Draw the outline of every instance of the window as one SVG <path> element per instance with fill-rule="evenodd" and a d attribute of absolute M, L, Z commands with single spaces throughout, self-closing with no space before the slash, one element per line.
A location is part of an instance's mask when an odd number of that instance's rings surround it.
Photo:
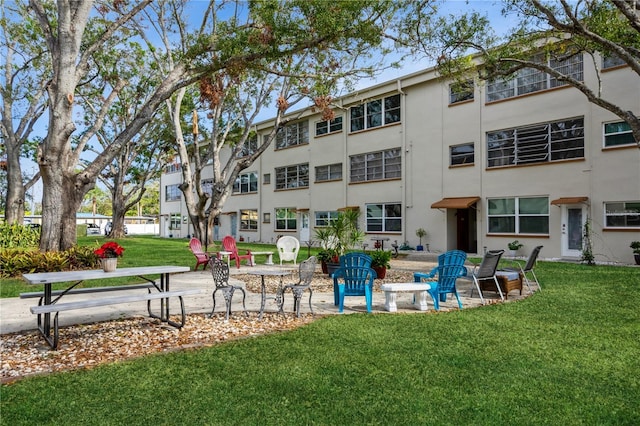
<path fill-rule="evenodd" d="M 308 121 L 301 121 L 301 122 L 289 124 L 279 130 L 276 136 L 276 149 L 280 149 L 309 143 L 308 128 Z"/>
<path fill-rule="evenodd" d="M 181 229 L 181 215 L 178 213 L 172 213 L 174 214 L 170 214 L 169 219 L 170 223 L 169 224 L 169 229 L 172 230 L 177 230 Z"/>
<path fill-rule="evenodd" d="M 296 165 L 280 168 L 276 168 L 275 172 L 276 176 L 276 189 L 282 189 L 305 188 L 309 187 L 309 168 L 308 163 L 304 164 Z"/>
<path fill-rule="evenodd" d="M 258 188 L 258 175 L 255 171 L 250 173 L 242 174 L 237 177 L 234 183 L 232 192 L 236 194 L 241 193 L 253 193 L 257 192 Z"/>
<path fill-rule="evenodd" d="M 487 132 L 487 167 L 493 167 L 550 162 L 584 157 L 584 117 L 576 118 L 491 132 Z"/>
<path fill-rule="evenodd" d="M 181 200 L 181 192 L 178 184 L 174 184 L 176 185 L 167 185 L 165 188 L 165 201 L 176 201 Z"/>
<path fill-rule="evenodd" d="M 213 184 L 214 183 L 213 179 L 203 179 L 201 182 L 202 189 L 205 194 L 213 195 Z"/>
<path fill-rule="evenodd" d="M 263 184 L 270 184 L 270 173 L 266 173 L 264 174 L 263 175 Z"/>
<path fill-rule="evenodd" d="M 269 213 L 263 213 L 263 223 L 270 223 L 271 221 L 271 214 Z"/>
<path fill-rule="evenodd" d="M 626 63 L 623 59 L 618 56 L 614 54 L 610 54 L 612 55 L 603 56 L 602 59 L 602 68 L 604 69 L 611 68 L 623 65 L 626 65 Z"/>
<path fill-rule="evenodd" d="M 488 233 L 494 233 L 527 234 L 549 234 L 549 208 L 548 197 L 515 197 L 513 198 L 497 198 L 488 200 Z"/>
<path fill-rule="evenodd" d="M 170 163 L 172 164 L 167 164 L 164 168 L 164 173 L 167 174 L 175 173 L 180 172 L 182 168 L 180 163 Z"/>
<path fill-rule="evenodd" d="M 356 106 L 350 108 L 351 124 L 350 131 L 353 132 L 395 123 L 400 121 L 400 94 L 379 99 Z"/>
<path fill-rule="evenodd" d="M 342 180 L 342 164 L 340 163 L 333 164 L 324 166 L 319 166 L 315 168 L 315 181 L 318 182 L 336 180 Z"/>
<path fill-rule="evenodd" d="M 490 102 L 556 87 L 559 87 L 567 84 L 546 73 L 533 68 L 525 68 L 511 76 L 497 79 L 488 83 L 487 88 L 486 101 Z M 579 53 L 574 55 L 564 56 L 560 59 L 556 58 L 545 59 L 543 55 L 536 55 L 532 60 L 542 64 L 546 64 L 551 68 L 578 81 L 583 81 L 583 55 Z"/>
<path fill-rule="evenodd" d="M 357 182 L 401 178 L 401 165 L 400 148 L 352 156 L 350 158 L 350 176 L 351 182 Z"/>
<path fill-rule="evenodd" d="M 604 147 L 610 147 L 624 145 L 630 145 L 638 143 L 634 139 L 630 126 L 627 122 L 621 121 L 622 122 L 608 123 L 604 123 Z"/>
<path fill-rule="evenodd" d="M 402 226 L 402 211 L 400 203 L 392 203 L 388 204 L 366 204 L 366 232 L 401 232 Z"/>
<path fill-rule="evenodd" d="M 275 213 L 276 217 L 276 223 L 275 230 L 296 230 L 297 226 L 297 217 L 295 208 L 278 208 Z"/>
<path fill-rule="evenodd" d="M 337 219 L 339 213 L 336 211 L 315 211 L 315 227 L 324 227 L 329 226 L 329 224 Z"/>
<path fill-rule="evenodd" d="M 249 156 L 255 153 L 258 149 L 258 135 L 254 134 L 248 137 L 245 141 L 241 151 L 238 154 L 238 158 L 245 157 Z"/>
<path fill-rule="evenodd" d="M 469 165 L 474 164 L 474 143 L 467 143 L 450 147 L 450 166 L 461 165 Z"/>
<path fill-rule="evenodd" d="M 343 127 L 343 117 L 339 116 L 331 120 L 327 120 L 316 122 L 315 127 L 316 125 L 315 135 L 318 136 L 341 131 Z"/>
<path fill-rule="evenodd" d="M 474 99 L 474 85 L 473 80 L 467 80 L 462 82 L 457 82 L 450 84 L 449 88 L 450 104 L 461 102 Z"/>
<path fill-rule="evenodd" d="M 258 210 L 240 210 L 240 230 L 245 231 L 256 231 L 258 228 Z"/>
<path fill-rule="evenodd" d="M 605 212 L 605 227 L 628 228 L 635 228 L 640 229 L 640 201 L 630 201 L 628 202 L 608 202 L 604 204 Z"/>

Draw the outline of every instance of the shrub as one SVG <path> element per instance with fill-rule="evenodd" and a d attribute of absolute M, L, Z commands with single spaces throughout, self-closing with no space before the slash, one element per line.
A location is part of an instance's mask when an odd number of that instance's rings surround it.
<path fill-rule="evenodd" d="M 40 236 L 40 228 L 27 225 L 1 223 L 0 226 L 0 248 L 34 247 L 39 246 Z"/>

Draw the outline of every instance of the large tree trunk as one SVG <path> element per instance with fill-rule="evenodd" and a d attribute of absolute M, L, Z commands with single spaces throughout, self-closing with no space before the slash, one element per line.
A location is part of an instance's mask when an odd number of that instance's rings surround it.
<path fill-rule="evenodd" d="M 8 139 L 5 144 L 7 156 L 7 192 L 5 212 L 5 221 L 10 224 L 17 223 L 21 224 L 23 220 L 25 211 L 25 189 L 22 180 L 22 173 L 20 165 L 20 150 L 17 142 Z"/>

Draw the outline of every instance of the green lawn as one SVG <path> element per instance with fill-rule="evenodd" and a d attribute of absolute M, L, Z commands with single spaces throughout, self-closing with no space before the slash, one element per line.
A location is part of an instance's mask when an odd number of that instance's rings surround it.
<path fill-rule="evenodd" d="M 141 424 L 354 425 L 358 424 L 537 425 L 640 425 L 640 268 L 597 266 L 542 262 L 536 268 L 544 290 L 522 301 L 438 314 L 373 315 L 359 314 L 329 316 L 297 330 L 225 343 L 209 348 L 161 354 L 93 369 L 32 378 L 1 387 L 0 424 L 98 424 L 102 425 Z M 159 263 L 172 263 L 162 256 L 151 252 L 146 260 L 157 259 Z M 186 255 L 187 266 L 193 261 Z"/>

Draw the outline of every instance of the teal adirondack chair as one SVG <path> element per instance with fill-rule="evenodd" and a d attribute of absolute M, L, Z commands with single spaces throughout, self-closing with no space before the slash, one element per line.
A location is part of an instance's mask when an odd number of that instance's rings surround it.
<path fill-rule="evenodd" d="M 438 256 L 438 266 L 434 268 L 428 273 L 422 273 L 418 272 L 414 273 L 414 282 L 419 282 L 431 280 L 437 275 L 437 281 L 429 281 L 431 288 L 428 292 L 431 296 L 434 302 L 435 309 L 439 311 L 439 302 L 445 302 L 447 294 L 454 294 L 458 302 L 459 309 L 463 308 L 456 286 L 457 279 L 467 275 L 467 268 L 464 266 L 467 256 L 465 252 L 458 250 L 452 250 Z"/>
<path fill-rule="evenodd" d="M 342 313 L 344 308 L 344 300 L 345 296 L 365 296 L 367 312 L 371 313 L 372 309 L 373 283 L 377 273 L 371 268 L 371 257 L 363 253 L 348 253 L 340 257 L 340 268 L 333 273 L 334 289 L 334 303 L 339 306 L 339 312 Z"/>

